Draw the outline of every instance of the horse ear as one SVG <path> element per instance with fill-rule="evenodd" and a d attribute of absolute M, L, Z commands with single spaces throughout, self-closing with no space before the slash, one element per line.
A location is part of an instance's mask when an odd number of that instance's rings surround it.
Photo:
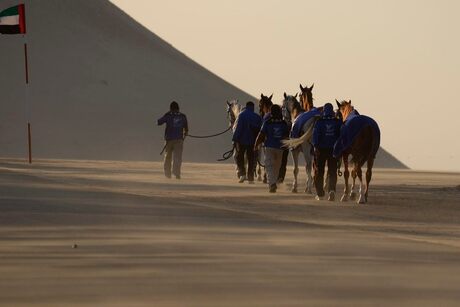
<path fill-rule="evenodd" d="M 229 107 L 231 105 L 228 100 L 226 102 Z"/>
<path fill-rule="evenodd" d="M 351 98 L 348 103 L 351 105 L 352 101 L 351 100 Z"/>
<path fill-rule="evenodd" d="M 284 98 L 287 99 L 287 95 L 285 91 L 284 94 Z"/>
<path fill-rule="evenodd" d="M 336 99 L 335 99 L 338 107 L 340 110 L 341 105 L 339 101 Z"/>
<path fill-rule="evenodd" d="M 309 87 L 310 91 L 313 90 L 315 84 L 313 83 L 311 87 L 310 88 Z"/>
<path fill-rule="evenodd" d="M 261 97 L 263 100 L 264 97 L 263 93 L 261 93 Z"/>
<path fill-rule="evenodd" d="M 298 93 L 296 93 L 294 97 L 295 98 L 297 99 L 298 95 Z"/>
<path fill-rule="evenodd" d="M 273 93 L 269 98 L 270 102 L 271 101 L 273 97 Z"/>
<path fill-rule="evenodd" d="M 300 88 L 303 93 L 304 89 L 302 85 L 303 84 L 300 84 Z"/>

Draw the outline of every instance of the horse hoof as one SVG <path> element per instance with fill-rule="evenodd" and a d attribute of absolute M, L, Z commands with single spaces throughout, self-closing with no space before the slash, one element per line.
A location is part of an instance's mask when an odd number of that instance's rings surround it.
<path fill-rule="evenodd" d="M 305 190 L 305 193 L 310 195 L 313 194 L 312 190 L 308 188 Z"/>
<path fill-rule="evenodd" d="M 365 197 L 361 195 L 358 200 L 357 203 L 358 204 L 365 204 L 366 202 L 365 201 Z"/>
<path fill-rule="evenodd" d="M 298 193 L 298 192 L 297 188 L 294 188 L 290 191 L 293 193 Z"/>
<path fill-rule="evenodd" d="M 257 180 L 258 182 L 262 182 L 263 179 L 260 177 L 258 177 Z"/>
<path fill-rule="evenodd" d="M 341 198 L 341 202 L 347 202 L 349 199 L 348 195 L 344 194 Z"/>
<path fill-rule="evenodd" d="M 356 200 L 356 192 L 351 192 L 349 196 L 349 199 L 353 201 Z"/>

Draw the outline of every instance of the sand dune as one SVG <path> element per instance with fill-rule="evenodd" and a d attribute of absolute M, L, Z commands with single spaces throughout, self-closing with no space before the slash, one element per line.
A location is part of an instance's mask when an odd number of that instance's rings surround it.
<path fill-rule="evenodd" d="M 460 174 L 381 170 L 376 171 L 368 205 L 315 202 L 311 196 L 290 193 L 286 186 L 276 195 L 269 195 L 264 185 L 249 186 L 236 184 L 232 165 L 185 164 L 182 181 L 163 179 L 160 163 L 139 162 L 42 160 L 29 167 L 18 160 L 0 160 L 0 273 L 0 306 L 329 306 L 457 306 L 460 299 L 460 218 L 459 195 Z"/>
<path fill-rule="evenodd" d="M 187 57 L 168 43 L 146 29 L 107 0 L 28 0 L 28 39 L 30 55 L 30 114 L 33 131 L 33 149 L 35 158 L 50 158 L 114 160 L 159 160 L 163 142 L 163 129 L 156 128 L 156 120 L 166 112 L 171 101 L 176 100 L 180 102 L 183 110 L 189 117 L 191 133 L 198 135 L 217 133 L 228 127 L 225 109 L 225 100 L 236 99 L 245 102 L 254 98 L 210 72 Z M 27 152 L 26 133 L 26 115 L 24 103 L 24 89 L 22 37 L 2 36 L 0 40 L 0 65 L 4 73 L 0 74 L 0 87 L 2 94 L 0 101 L 0 157 L 25 157 Z M 204 162 L 214 162 L 231 147 L 231 138 L 229 134 L 210 140 L 190 140 L 186 150 L 186 156 L 189 161 Z M 377 166 L 399 168 L 406 167 L 382 149 L 377 160 Z M 2 6 L 14 5 L 15 1 L 3 0 Z"/>

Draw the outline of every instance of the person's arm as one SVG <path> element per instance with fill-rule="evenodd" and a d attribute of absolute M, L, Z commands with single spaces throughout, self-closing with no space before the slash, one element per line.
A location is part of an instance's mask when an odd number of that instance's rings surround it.
<path fill-rule="evenodd" d="M 159 119 L 158 120 L 158 126 L 162 125 L 167 122 L 169 116 L 169 112 L 167 113 L 162 117 Z"/>

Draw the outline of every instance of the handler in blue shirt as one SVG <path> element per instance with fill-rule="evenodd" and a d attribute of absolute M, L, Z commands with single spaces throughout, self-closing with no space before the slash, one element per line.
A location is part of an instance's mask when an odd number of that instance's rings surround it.
<path fill-rule="evenodd" d="M 314 180 L 317 193 L 316 199 L 319 200 L 325 195 L 324 187 L 324 175 L 326 162 L 328 167 L 328 201 L 334 201 L 335 197 L 337 178 L 337 160 L 333 155 L 333 149 L 336 142 L 340 135 L 341 122 L 335 115 L 332 104 L 326 103 L 324 107 L 321 119 L 317 121 L 314 127 L 312 141 L 312 145 L 314 146 L 316 167 Z"/>
<path fill-rule="evenodd" d="M 254 150 L 255 139 L 261 126 L 261 117 L 254 112 L 254 103 L 250 101 L 247 102 L 245 110 L 239 114 L 232 140 L 236 149 L 236 154 L 235 158 L 237 163 L 239 182 L 242 183 L 247 179 L 250 184 L 254 184 L 255 162 L 256 162 Z M 246 173 L 245 156 L 246 156 L 248 164 L 247 171 Z"/>
<path fill-rule="evenodd" d="M 188 123 L 185 114 L 179 112 L 179 106 L 177 102 L 173 101 L 170 105 L 170 111 L 166 113 L 163 117 L 158 120 L 158 125 L 166 124 L 165 133 L 165 139 L 166 143 L 165 148 L 164 169 L 164 173 L 167 178 L 171 178 L 171 165 L 173 160 L 172 172 L 178 180 L 181 178 L 181 169 L 183 149 L 183 145 L 185 137 L 188 133 Z"/>
<path fill-rule="evenodd" d="M 282 112 L 279 105 L 272 105 L 271 110 L 271 118 L 264 122 L 256 140 L 255 149 L 257 149 L 262 142 L 264 142 L 265 150 L 265 165 L 268 177 L 269 188 L 269 192 L 275 193 L 277 189 L 277 183 L 283 156 L 282 140 L 288 138 L 290 129 L 287 123 L 283 119 Z"/>

